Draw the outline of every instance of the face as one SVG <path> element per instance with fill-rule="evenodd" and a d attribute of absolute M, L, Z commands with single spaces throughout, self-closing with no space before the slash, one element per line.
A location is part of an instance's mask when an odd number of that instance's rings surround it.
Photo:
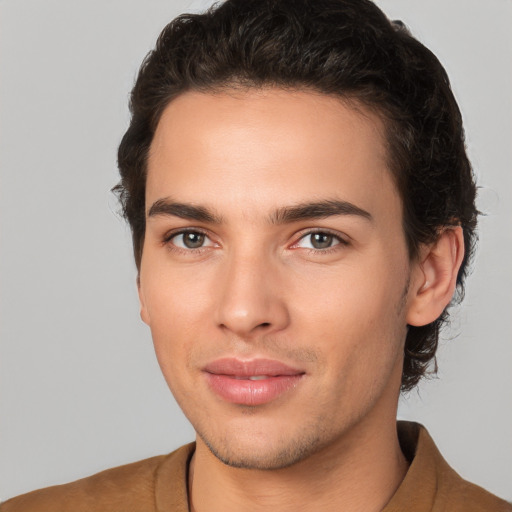
<path fill-rule="evenodd" d="M 344 441 L 356 425 L 378 429 L 380 421 L 395 417 L 400 382 L 411 269 L 403 232 L 401 202 L 387 166 L 381 123 L 370 113 L 322 94 L 266 89 L 208 94 L 189 91 L 171 102 L 160 120 L 149 154 L 146 199 L 147 226 L 141 265 L 139 290 L 143 320 L 150 326 L 159 363 L 172 392 L 198 434 L 198 442 L 207 446 L 221 461 L 243 468 L 282 468 Z"/>

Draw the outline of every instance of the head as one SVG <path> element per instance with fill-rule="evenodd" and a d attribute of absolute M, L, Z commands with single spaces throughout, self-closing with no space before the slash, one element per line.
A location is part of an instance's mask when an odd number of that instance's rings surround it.
<path fill-rule="evenodd" d="M 283 93 L 282 114 L 293 116 L 293 104 L 305 119 L 314 117 L 313 98 L 318 96 L 326 114 L 326 102 L 337 102 L 347 130 L 363 119 L 380 142 L 382 159 L 398 199 L 396 212 L 406 258 L 399 274 L 406 276 L 393 300 L 393 310 L 401 314 L 409 292 L 408 267 L 423 258 L 426 248 L 432 247 L 448 229 L 462 232 L 465 250 L 456 276 L 457 296 L 461 298 L 474 244 L 476 223 L 475 188 L 470 164 L 466 155 L 461 117 L 445 71 L 435 56 L 412 36 L 400 22 L 390 22 L 372 2 L 365 0 L 254 0 L 229 0 L 200 15 L 182 15 L 168 25 L 143 63 L 131 96 L 131 123 L 120 145 L 118 157 L 121 180 L 116 189 L 132 231 L 135 260 L 140 273 L 146 243 L 148 210 L 156 204 L 148 204 L 148 171 L 165 143 L 165 136 L 178 136 L 181 130 L 168 128 L 188 111 L 191 116 L 214 116 L 231 107 L 240 116 L 263 116 L 258 100 L 267 100 L 267 107 L 279 111 Z M 402 391 L 414 388 L 435 356 L 441 324 L 447 320 L 448 313 L 445 307 L 426 323 L 412 322 L 395 336 L 404 336 L 401 382 Z M 294 356 L 305 363 L 318 355 L 307 350 Z M 246 101 L 247 111 L 238 108 L 236 101 Z M 368 180 L 368 187 L 380 187 L 376 181 Z M 306 145 L 308 135 L 305 131 L 300 135 Z M 218 99 L 218 103 L 204 102 L 205 98 Z M 334 130 L 336 121 L 330 120 Z"/>
<path fill-rule="evenodd" d="M 118 157 L 121 181 L 116 189 L 132 231 L 135 262 L 139 270 L 144 245 L 145 229 L 145 197 L 148 152 L 161 115 L 168 104 L 186 91 L 220 91 L 231 88 L 280 87 L 287 90 L 306 89 L 357 102 L 378 115 L 384 124 L 390 170 L 403 203 L 403 227 L 411 260 L 417 258 L 420 245 L 434 242 L 443 228 L 460 225 L 463 229 L 465 253 L 457 278 L 457 299 L 462 300 L 465 280 L 474 247 L 477 212 L 475 206 L 476 189 L 469 161 L 466 155 L 461 115 L 451 90 L 446 72 L 436 57 L 410 34 L 401 22 L 390 22 L 372 2 L 366 0 L 324 1 L 248 1 L 227 1 L 202 15 L 182 15 L 168 25 L 160 36 L 155 49 L 146 56 L 131 96 L 131 123 L 120 145 Z M 402 389 L 407 391 L 416 385 L 435 356 L 441 326 L 449 317 L 447 309 L 436 321 L 423 326 L 410 326 L 405 347 Z"/>

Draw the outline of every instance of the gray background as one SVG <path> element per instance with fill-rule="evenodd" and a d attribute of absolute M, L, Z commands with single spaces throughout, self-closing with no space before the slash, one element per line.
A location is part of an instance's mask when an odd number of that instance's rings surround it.
<path fill-rule="evenodd" d="M 200 9 L 206 2 L 147 0 L 0 0 L 0 96 L 1 232 L 0 500 L 42 486 L 70 481 L 106 468 L 169 451 L 193 438 L 193 432 L 169 394 L 154 357 L 149 332 L 139 319 L 128 228 L 114 215 L 118 205 L 108 191 L 116 182 L 116 147 L 128 122 L 127 97 L 139 64 L 163 26 L 179 12 Z M 440 58 L 448 70 L 465 117 L 469 149 L 481 187 L 478 206 L 488 214 L 481 222 L 479 253 L 463 307 L 457 310 L 451 332 L 456 339 L 443 342 L 439 353 L 440 379 L 427 382 L 400 403 L 400 416 L 425 423 L 448 461 L 465 477 L 510 500 L 512 496 L 512 324 L 512 230 L 512 173 L 511 37 L 512 4 L 511 0 L 380 0 L 380 4 L 391 18 L 401 18 Z"/>

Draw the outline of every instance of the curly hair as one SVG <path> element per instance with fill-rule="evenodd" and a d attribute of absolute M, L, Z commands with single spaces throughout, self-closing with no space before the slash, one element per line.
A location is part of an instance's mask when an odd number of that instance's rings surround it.
<path fill-rule="evenodd" d="M 155 49 L 148 54 L 142 64 L 130 98 L 131 122 L 119 146 L 118 159 L 121 181 L 114 189 L 120 200 L 123 213 L 131 226 L 135 261 L 140 268 L 145 232 L 145 188 L 148 151 L 162 112 L 172 99 L 188 90 L 217 91 L 224 88 L 273 86 L 290 89 L 307 89 L 358 102 L 378 114 L 385 124 L 389 166 L 403 204 L 403 227 L 411 260 L 415 258 L 421 245 L 435 242 L 441 230 L 451 226 L 463 226 L 465 255 L 457 277 L 457 293 L 454 300 L 462 300 L 465 280 L 476 239 L 477 211 L 475 205 L 476 188 L 472 169 L 466 153 L 461 115 L 444 68 L 434 54 L 414 38 L 400 21 L 390 21 L 370 0 L 228 0 L 202 14 L 183 14 L 167 25 L 159 36 Z M 420 327 L 409 326 L 405 347 L 402 386 L 403 392 L 412 389 L 427 371 L 435 356 L 441 327 L 448 317 L 446 309 L 435 322 Z"/>

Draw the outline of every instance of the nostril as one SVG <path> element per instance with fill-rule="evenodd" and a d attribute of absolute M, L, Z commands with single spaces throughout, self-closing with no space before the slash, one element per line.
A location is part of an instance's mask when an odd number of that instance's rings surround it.
<path fill-rule="evenodd" d="M 269 327 L 271 324 L 267 322 L 263 323 L 262 324 L 261 322 L 260 327 Z"/>

